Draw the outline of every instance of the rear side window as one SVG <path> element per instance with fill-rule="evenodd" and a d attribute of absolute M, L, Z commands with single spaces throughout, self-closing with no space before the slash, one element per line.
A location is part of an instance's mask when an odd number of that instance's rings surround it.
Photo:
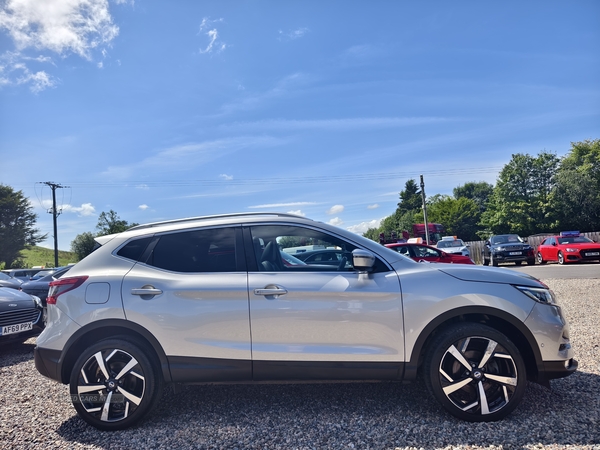
<path fill-rule="evenodd" d="M 139 260 L 147 246 L 153 238 L 152 236 L 147 238 L 136 239 L 129 242 L 117 252 L 117 255 L 125 258 L 130 259 L 137 261 Z"/>
<path fill-rule="evenodd" d="M 236 240 L 234 228 L 216 228 L 168 234 L 161 236 L 149 259 L 147 264 L 163 269 L 178 272 L 236 272 Z"/>

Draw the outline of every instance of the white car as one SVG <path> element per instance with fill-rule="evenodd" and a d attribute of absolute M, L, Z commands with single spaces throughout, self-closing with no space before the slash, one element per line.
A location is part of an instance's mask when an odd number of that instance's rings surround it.
<path fill-rule="evenodd" d="M 470 251 L 468 246 L 462 240 L 457 238 L 454 236 L 444 236 L 441 240 L 437 242 L 436 247 L 442 250 L 447 253 L 453 254 L 457 254 L 465 256 L 470 256 Z"/>

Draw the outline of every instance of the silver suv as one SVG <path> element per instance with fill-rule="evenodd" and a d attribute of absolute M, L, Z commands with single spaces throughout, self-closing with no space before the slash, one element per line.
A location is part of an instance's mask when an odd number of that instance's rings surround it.
<path fill-rule="evenodd" d="M 576 370 L 567 324 L 551 290 L 535 278 L 509 270 L 460 265 L 418 263 L 365 238 L 333 226 L 288 214 L 259 213 L 201 217 L 138 226 L 120 234 L 96 238 L 100 248 L 70 269 L 68 276 L 52 282 L 48 299 L 48 326 L 38 338 L 34 361 L 39 373 L 69 386 L 74 407 L 83 419 L 99 429 L 114 430 L 128 427 L 143 418 L 158 401 L 165 383 L 355 380 L 410 381 L 422 376 L 431 395 L 451 414 L 467 421 L 493 421 L 507 416 L 522 400 L 528 379 L 547 385 L 550 379 L 568 376 Z M 310 264 L 287 256 L 286 249 L 313 244 L 344 252 L 338 264 Z"/>

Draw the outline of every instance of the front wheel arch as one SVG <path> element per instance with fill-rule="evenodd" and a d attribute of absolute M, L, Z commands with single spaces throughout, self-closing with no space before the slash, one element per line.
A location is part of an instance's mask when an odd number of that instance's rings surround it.
<path fill-rule="evenodd" d="M 542 381 L 544 367 L 540 351 L 535 339 L 523 322 L 505 311 L 479 306 L 466 306 L 449 311 L 439 316 L 427 325 L 420 333 L 410 354 L 410 359 L 405 366 L 405 370 L 403 380 L 412 381 L 418 377 L 426 353 L 433 339 L 440 333 L 454 324 L 467 322 L 484 324 L 502 332 L 518 347 L 525 361 L 528 379 L 533 382 Z"/>

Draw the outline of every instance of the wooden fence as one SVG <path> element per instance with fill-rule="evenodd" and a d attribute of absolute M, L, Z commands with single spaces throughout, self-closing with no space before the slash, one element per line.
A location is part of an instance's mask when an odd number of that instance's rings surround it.
<path fill-rule="evenodd" d="M 470 249 L 470 255 L 473 260 L 476 264 L 483 264 L 483 256 L 484 241 L 473 241 L 471 242 L 466 242 Z M 548 233 L 544 234 L 539 234 L 525 238 L 528 243 L 533 247 L 535 251 L 540 243 L 548 236 L 555 236 L 557 233 Z M 581 233 L 581 235 L 588 237 L 596 242 L 600 242 L 600 232 L 596 231 L 596 232 Z"/>

